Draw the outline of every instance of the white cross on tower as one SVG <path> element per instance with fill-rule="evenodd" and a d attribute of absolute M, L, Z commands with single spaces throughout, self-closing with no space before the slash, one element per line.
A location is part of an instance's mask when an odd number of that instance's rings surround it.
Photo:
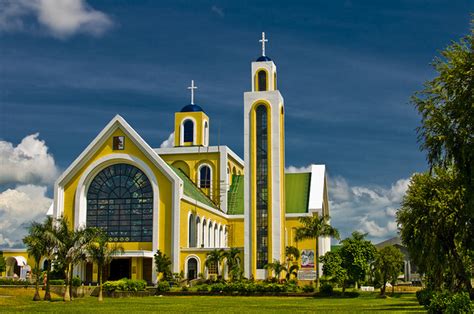
<path fill-rule="evenodd" d="M 194 80 L 191 81 L 191 86 L 187 88 L 191 90 L 191 104 L 194 104 L 194 90 L 198 88 L 198 87 L 194 85 Z"/>
<path fill-rule="evenodd" d="M 265 56 L 265 42 L 268 42 L 268 39 L 265 38 L 265 32 L 262 32 L 262 39 L 261 39 L 258 41 L 262 43 L 262 56 Z"/>

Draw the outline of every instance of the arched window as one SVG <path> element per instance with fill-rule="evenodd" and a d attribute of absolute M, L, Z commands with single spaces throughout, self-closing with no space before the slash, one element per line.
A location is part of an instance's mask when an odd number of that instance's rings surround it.
<path fill-rule="evenodd" d="M 189 217 L 188 230 L 188 235 L 189 247 L 196 247 L 196 222 L 193 214 L 192 213 Z"/>
<path fill-rule="evenodd" d="M 87 218 L 86 223 L 88 227 L 98 227 L 103 229 L 108 233 L 109 241 L 116 242 L 152 242 L 153 220 L 153 194 L 152 187 L 149 180 L 141 170 L 134 166 L 127 164 L 114 164 L 102 170 L 92 181 L 87 192 Z"/>
<path fill-rule="evenodd" d="M 199 187 L 202 188 L 211 188 L 211 170 L 209 166 L 205 165 L 204 165 L 200 167 L 199 172 L 200 177 L 199 178 Z"/>
<path fill-rule="evenodd" d="M 219 247 L 218 244 L 219 246 L 218 235 L 218 227 L 216 223 L 214 226 L 214 247 Z"/>
<path fill-rule="evenodd" d="M 193 142 L 194 136 L 194 122 L 191 120 L 185 120 L 183 124 L 183 141 L 186 142 Z"/>
<path fill-rule="evenodd" d="M 188 259 L 187 266 L 187 271 L 188 271 L 187 275 L 187 279 L 190 280 L 196 279 L 198 274 L 198 263 L 196 259 L 197 258 L 192 257 Z"/>
<path fill-rule="evenodd" d="M 266 91 L 267 89 L 267 73 L 265 70 L 261 70 L 257 72 L 257 81 L 258 79 L 257 90 L 260 91 Z"/>
<path fill-rule="evenodd" d="M 202 227 L 202 247 L 208 247 L 208 242 L 206 237 L 207 233 L 207 222 L 204 218 L 203 220 Z"/>
<path fill-rule="evenodd" d="M 212 222 L 209 222 L 208 235 L 208 247 L 213 247 L 214 242 L 213 235 L 214 235 L 213 231 L 213 227 Z"/>
<path fill-rule="evenodd" d="M 196 247 L 201 247 L 202 240 L 201 235 L 202 235 L 202 231 L 201 220 L 199 216 L 197 216 L 196 219 Z"/>

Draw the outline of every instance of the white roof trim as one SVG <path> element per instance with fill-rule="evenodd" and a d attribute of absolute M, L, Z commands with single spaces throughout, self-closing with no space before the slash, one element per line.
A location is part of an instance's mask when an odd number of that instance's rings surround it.
<path fill-rule="evenodd" d="M 227 146 L 223 145 L 218 146 L 207 146 L 209 147 L 201 146 L 192 146 L 164 148 L 153 148 L 156 153 L 165 155 L 172 154 L 180 154 L 201 153 L 216 153 L 222 151 L 227 150 L 228 155 L 229 155 L 234 159 L 243 167 L 245 162 L 234 152 Z"/>
<path fill-rule="evenodd" d="M 177 181 L 182 184 L 182 180 L 170 168 L 166 163 L 140 136 L 120 115 L 116 115 L 104 128 L 85 149 L 63 173 L 57 180 L 56 185 L 61 186 L 77 173 L 77 171 L 88 161 L 90 156 L 95 153 L 96 148 L 103 144 L 106 139 L 118 128 L 121 128 L 136 145 L 143 148 L 143 152 L 150 160 L 154 161 L 158 168 L 160 170 L 172 181 L 176 182 Z"/>
<path fill-rule="evenodd" d="M 128 250 L 121 253 L 115 254 L 114 256 L 118 258 L 123 257 L 148 257 L 153 258 L 154 254 L 154 252 L 153 251 L 143 250 Z"/>
<path fill-rule="evenodd" d="M 324 193 L 326 181 L 326 169 L 325 165 L 311 165 L 311 173 L 310 192 L 308 204 L 308 212 L 317 212 L 321 213 L 324 205 Z"/>
<path fill-rule="evenodd" d="M 52 216 L 54 211 L 54 202 L 52 202 L 46 214 L 48 216 Z"/>

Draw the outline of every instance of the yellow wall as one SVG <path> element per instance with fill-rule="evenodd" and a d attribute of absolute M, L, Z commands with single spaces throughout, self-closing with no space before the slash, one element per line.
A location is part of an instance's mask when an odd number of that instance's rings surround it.
<path fill-rule="evenodd" d="M 189 169 L 189 177 L 195 184 L 199 186 L 198 177 L 198 170 L 201 165 L 205 163 L 210 165 L 212 170 L 212 191 L 208 189 L 203 189 L 203 191 L 206 195 L 211 196 L 211 199 L 217 204 L 219 204 L 220 196 L 220 161 L 219 152 L 210 153 L 206 153 L 204 147 L 202 153 L 174 154 L 164 154 L 159 156 L 169 164 L 176 166 L 183 166 L 185 163 Z"/>
<path fill-rule="evenodd" d="M 242 218 L 238 219 L 229 219 L 229 225 L 230 225 L 228 237 L 229 237 L 229 247 L 244 247 L 244 220 L 245 219 Z"/>
<path fill-rule="evenodd" d="M 313 250 L 315 254 L 315 258 L 316 260 L 316 252 L 317 246 L 316 248 L 317 241 L 314 239 L 309 239 L 297 241 L 294 240 L 296 228 L 300 227 L 303 225 L 299 222 L 299 218 L 295 217 L 290 217 L 292 218 L 286 217 L 286 231 L 285 233 L 287 246 L 294 246 L 299 249 L 300 253 L 303 250 Z M 317 261 L 315 260 L 315 265 L 317 265 Z"/>
<path fill-rule="evenodd" d="M 5 263 L 6 263 L 8 258 L 11 257 L 20 256 L 24 257 L 27 261 L 27 264 L 31 266 L 32 270 L 35 265 L 35 262 L 33 258 L 28 256 L 28 253 L 26 252 L 20 252 L 8 251 L 8 249 L 2 251 L 3 253 L 3 258 L 5 259 Z M 6 272 L 8 269 L 8 265 L 7 268 L 5 272 L 0 272 L 0 277 L 6 276 Z"/>
<path fill-rule="evenodd" d="M 208 124 L 208 130 L 209 128 L 209 117 L 203 112 L 175 112 L 175 146 L 180 146 L 181 130 L 181 126 L 182 122 L 188 118 L 192 118 L 194 120 L 196 133 L 194 135 L 195 141 L 195 145 L 191 142 L 184 142 L 182 146 L 205 146 L 203 133 L 205 120 Z M 208 141 L 209 144 L 209 138 Z"/>
<path fill-rule="evenodd" d="M 82 174 L 88 166 L 97 160 L 107 155 L 116 153 L 123 154 L 128 154 L 138 158 L 144 162 L 153 172 L 157 179 L 159 190 L 159 200 L 154 199 L 154 202 L 159 202 L 159 227 L 156 229 L 159 233 L 159 242 L 158 247 L 169 256 L 171 255 L 171 240 L 172 236 L 171 232 L 172 194 L 172 185 L 168 178 L 158 170 L 154 164 L 150 161 L 136 144 L 119 128 L 106 140 L 102 146 L 98 148 L 85 164 L 64 187 L 64 215 L 68 220 L 71 226 L 73 226 L 74 220 L 75 198 L 76 189 Z M 119 244 L 121 244 L 125 250 L 151 250 L 152 242 L 124 242 Z M 125 136 L 125 150 L 113 150 L 112 144 L 113 136 Z M 125 161 L 118 161 L 119 164 Z"/>

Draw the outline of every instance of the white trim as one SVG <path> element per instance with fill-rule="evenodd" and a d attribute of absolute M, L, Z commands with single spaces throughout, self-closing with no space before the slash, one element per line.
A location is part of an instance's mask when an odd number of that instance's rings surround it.
<path fill-rule="evenodd" d="M 116 254 L 114 257 L 114 259 L 122 258 L 135 257 L 139 257 L 152 258 L 154 257 L 154 253 L 153 251 L 143 250 L 127 250 L 122 253 Z M 154 265 L 153 263 L 153 267 L 154 269 Z"/>
<path fill-rule="evenodd" d="M 183 146 L 185 147 L 180 147 L 158 148 L 154 148 L 154 150 L 157 154 L 161 155 L 178 154 L 182 154 L 203 153 L 202 147 L 198 146 L 190 147 L 192 146 Z M 221 145 L 219 146 L 212 146 L 206 147 L 205 152 L 208 153 L 216 153 L 222 151 L 226 149 L 229 155 L 244 169 L 244 161 L 234 152 L 226 145 Z"/>
<path fill-rule="evenodd" d="M 244 215 L 229 215 L 222 212 L 217 209 L 215 209 L 186 195 L 182 195 L 182 200 L 183 200 L 190 203 L 191 205 L 195 205 L 204 209 L 223 218 L 228 219 L 240 219 L 244 218 Z"/>
<path fill-rule="evenodd" d="M 159 224 L 158 220 L 160 208 L 159 209 L 160 197 L 159 188 L 157 179 L 154 173 L 144 161 L 132 155 L 120 153 L 121 154 L 109 154 L 95 161 L 85 169 L 81 176 L 76 189 L 75 198 L 74 223 L 74 228 L 77 229 L 86 225 L 87 209 L 87 191 L 92 181 L 98 173 L 107 167 L 119 163 L 126 163 L 136 167 L 145 173 L 152 186 L 153 194 L 153 226 L 152 249 L 157 251 L 159 240 L 159 232 L 158 228 Z"/>
<path fill-rule="evenodd" d="M 183 146 L 185 142 L 184 141 L 184 124 L 187 120 L 191 120 L 193 123 L 193 145 L 196 145 L 197 129 L 197 125 L 196 121 L 193 117 L 189 116 L 186 117 L 181 120 L 180 131 L 180 140 L 179 142 L 180 146 Z"/>
<path fill-rule="evenodd" d="M 53 213 L 53 217 L 61 217 L 64 211 L 64 185 L 71 180 L 74 176 L 93 156 L 96 152 L 115 131 L 120 128 L 131 141 L 141 149 L 142 153 L 156 166 L 158 170 L 168 178 L 173 186 L 171 190 L 172 196 L 172 250 L 173 272 L 179 272 L 179 215 L 180 209 L 179 204 L 180 196 L 182 195 L 183 183 L 179 177 L 167 164 L 140 136 L 120 115 L 116 115 L 102 130 L 87 147 L 62 174 L 55 182 L 55 190 L 54 195 L 55 201 Z"/>
<path fill-rule="evenodd" d="M 290 218 L 307 217 L 312 216 L 312 214 L 310 213 L 286 213 L 285 216 L 286 218 Z"/>
<path fill-rule="evenodd" d="M 185 278 L 188 279 L 188 263 L 189 259 L 193 258 L 196 259 L 197 263 L 197 269 L 196 278 L 199 278 L 199 273 L 201 273 L 201 262 L 200 258 L 196 255 L 195 254 L 191 254 L 187 256 L 186 257 L 184 261 L 184 268 Z"/>

